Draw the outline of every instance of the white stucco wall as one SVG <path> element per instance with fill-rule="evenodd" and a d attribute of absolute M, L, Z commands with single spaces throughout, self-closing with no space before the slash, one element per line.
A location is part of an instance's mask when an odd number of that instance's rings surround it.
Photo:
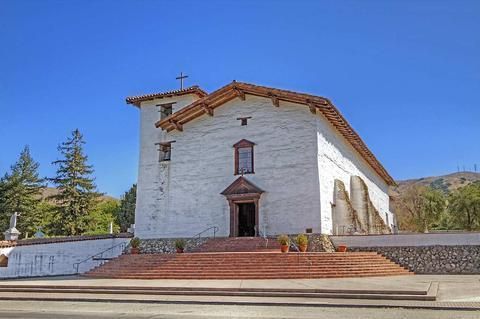
<path fill-rule="evenodd" d="M 266 229 L 268 235 L 305 232 L 305 228 L 313 228 L 313 232 L 332 233 L 331 208 L 335 178 L 341 179 L 349 191 L 350 175 L 357 175 L 363 178 L 367 184 L 372 202 L 382 214 L 387 213 L 389 201 L 386 184 L 360 156 L 335 130 L 322 115 L 312 115 L 306 106 L 281 101 L 279 108 L 273 106 L 270 99 L 246 95 L 246 102 L 237 98 L 216 109 L 213 117 L 205 115 L 185 124 L 183 132 L 175 131 L 167 133 L 153 126 L 159 118 L 157 104 L 168 103 L 172 99 L 162 99 L 141 104 L 141 143 L 135 233 L 141 238 L 190 237 L 211 226 L 219 226 L 219 236 L 229 236 L 229 207 L 226 199 L 220 193 L 239 176 L 234 176 L 234 144 L 243 138 L 254 142 L 255 173 L 244 176 L 264 191 L 260 201 L 259 218 L 260 230 Z M 155 143 L 173 140 L 171 161 L 159 163 Z M 192 95 L 171 98 L 177 100 L 177 106 L 181 107 L 193 101 Z M 238 117 L 252 117 L 246 126 L 241 126 Z"/>
<path fill-rule="evenodd" d="M 380 213 L 381 217 L 386 221 L 386 214 L 389 214 L 389 224 L 393 223 L 393 216 L 389 209 L 388 185 L 358 153 L 349 142 L 345 140 L 327 120 L 323 115 L 318 115 L 316 120 L 317 128 L 318 156 L 318 168 L 320 184 L 320 193 L 322 224 L 322 233 L 328 234 L 332 234 L 332 209 L 331 205 L 334 201 L 334 180 L 339 178 L 345 185 L 346 189 L 350 194 L 350 178 L 352 175 L 360 176 L 365 182 L 368 188 L 371 201 Z"/>
<path fill-rule="evenodd" d="M 156 169 L 151 171 L 149 184 L 153 191 L 139 193 L 137 199 L 141 205 L 136 214 L 141 223 L 136 222 L 136 235 L 144 238 L 167 237 L 189 237 L 210 226 L 219 226 L 219 236 L 229 236 L 229 208 L 227 200 L 220 193 L 239 176 L 234 176 L 234 144 L 243 138 L 254 142 L 255 173 L 244 176 L 265 191 L 260 200 L 259 219 L 259 226 L 262 231 L 265 225 L 268 234 L 304 232 L 306 228 L 313 228 L 315 232 L 320 232 L 319 191 L 315 144 L 315 119 L 306 107 L 282 102 L 280 108 L 273 106 L 271 100 L 247 95 L 246 102 L 237 98 L 216 109 L 214 117 L 204 116 L 185 124 L 183 132 L 173 131 L 165 135 L 165 140 L 176 140 L 172 145 L 172 160 L 168 163 L 155 163 Z M 158 177 L 163 168 L 166 180 L 162 187 L 167 193 L 161 193 Z M 251 116 L 247 126 L 241 126 L 237 118 Z M 150 156 L 158 157 L 156 152 Z"/>
<path fill-rule="evenodd" d="M 115 246 L 117 247 L 105 253 L 103 257 L 115 257 L 121 254 L 123 248 L 122 243 L 127 244 L 131 238 L 109 238 L 105 239 L 86 240 L 43 244 L 39 244 L 0 248 L 0 255 L 5 255 L 9 258 L 8 263 L 8 267 L 0 267 L 0 279 L 7 278 L 45 276 L 76 274 L 74 264 L 83 261 L 89 257 Z M 82 273 L 87 271 L 98 265 L 98 261 L 90 260 L 79 265 L 79 272 Z"/>
<path fill-rule="evenodd" d="M 158 148 L 155 143 L 165 141 L 164 132 L 160 129 L 155 128 L 155 124 L 160 118 L 160 116 L 158 104 L 165 104 L 175 102 L 173 106 L 174 113 L 199 98 L 195 95 L 184 95 L 173 98 L 167 98 L 157 99 L 141 103 L 140 110 L 140 138 L 139 163 L 135 222 L 135 226 L 139 235 L 151 232 L 159 223 L 164 222 L 161 218 L 165 212 L 164 203 L 161 197 L 161 189 L 166 188 L 165 183 L 169 181 L 163 174 L 165 165 L 159 163 L 159 157 Z"/>

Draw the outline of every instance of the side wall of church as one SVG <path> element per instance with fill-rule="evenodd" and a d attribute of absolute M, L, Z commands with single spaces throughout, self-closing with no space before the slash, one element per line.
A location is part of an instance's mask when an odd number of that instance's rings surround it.
<path fill-rule="evenodd" d="M 304 232 L 306 228 L 312 228 L 316 232 L 320 231 L 319 187 L 316 157 L 316 120 L 305 106 L 280 101 L 279 109 L 273 105 L 271 100 L 247 95 L 245 102 L 237 98 L 216 109 L 213 117 L 205 115 L 184 125 L 183 132 L 171 131 L 164 136 L 165 141 L 173 140 L 171 161 L 165 164 L 168 174 L 165 184 L 165 194 L 161 195 L 158 188 L 160 164 L 156 161 L 145 163 L 143 169 L 152 172 L 144 175 L 144 182 L 148 180 L 138 203 L 144 206 L 140 209 L 142 216 L 137 219 L 143 221 L 136 225 L 137 235 L 144 238 L 167 237 L 189 237 L 211 226 L 219 226 L 219 236 L 229 236 L 230 212 L 228 202 L 221 192 L 240 176 L 234 176 L 234 144 L 242 139 L 246 139 L 254 143 L 254 166 L 255 174 L 248 174 L 244 176 L 264 191 L 260 200 L 259 219 L 260 229 L 270 235 L 282 233 L 295 233 Z M 239 117 L 252 117 L 246 126 L 240 126 Z M 154 148 L 143 151 L 150 153 L 154 159 L 157 155 Z M 150 205 L 141 202 L 146 200 Z"/>
<path fill-rule="evenodd" d="M 165 207 L 168 196 L 166 196 L 168 192 L 168 163 L 160 163 L 157 143 L 163 141 L 165 133 L 160 129 L 155 128 L 155 122 L 160 119 L 159 107 L 156 105 L 166 103 L 175 102 L 174 109 L 179 109 L 193 102 L 196 97 L 189 95 L 179 96 L 181 97 L 172 98 L 158 99 L 141 103 L 140 112 L 140 151 L 137 189 L 136 210 L 135 219 L 136 235 L 140 237 L 147 238 L 151 234 L 155 234 L 157 225 L 162 225 L 168 223 L 168 218 Z"/>
<path fill-rule="evenodd" d="M 360 176 L 365 182 L 368 187 L 369 195 L 372 202 L 379 212 L 383 220 L 390 226 L 393 222 L 393 216 L 389 209 L 389 203 L 388 186 L 385 182 L 358 153 L 336 130 L 327 120 L 323 115 L 316 116 L 318 151 L 318 169 L 320 184 L 320 201 L 322 221 L 322 233 L 327 234 L 331 234 L 334 232 L 332 220 L 332 203 L 334 203 L 334 191 L 335 179 L 341 180 L 344 184 L 347 191 L 350 191 L 350 176 Z"/>

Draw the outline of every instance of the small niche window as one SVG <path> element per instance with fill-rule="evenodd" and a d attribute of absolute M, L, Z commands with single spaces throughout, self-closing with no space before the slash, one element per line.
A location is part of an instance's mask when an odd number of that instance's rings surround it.
<path fill-rule="evenodd" d="M 235 153 L 235 170 L 234 174 L 237 175 L 250 174 L 254 174 L 254 154 L 253 149 L 255 144 L 247 140 L 243 139 L 234 145 Z"/>
<path fill-rule="evenodd" d="M 160 115 L 160 119 L 163 119 L 169 116 L 173 113 L 173 103 L 170 103 L 166 104 L 161 104 L 157 105 L 159 108 Z"/>
<path fill-rule="evenodd" d="M 245 126 L 248 125 L 248 120 L 252 118 L 253 117 L 240 117 L 236 119 L 241 121 L 241 126 Z"/>
<path fill-rule="evenodd" d="M 171 159 L 171 143 L 175 142 L 173 141 L 169 142 L 163 142 L 155 144 L 158 145 L 159 157 L 159 162 L 170 161 Z"/>

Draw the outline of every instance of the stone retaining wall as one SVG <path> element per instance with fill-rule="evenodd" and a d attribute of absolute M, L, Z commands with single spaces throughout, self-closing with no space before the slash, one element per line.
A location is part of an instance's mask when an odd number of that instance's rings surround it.
<path fill-rule="evenodd" d="M 144 254 L 148 254 L 163 253 L 171 254 L 176 252 L 175 244 L 175 240 L 180 239 L 180 238 L 161 238 L 159 239 L 142 239 L 140 245 L 140 252 Z M 206 242 L 210 238 L 183 238 L 186 242 L 185 251 L 188 252 L 201 245 Z"/>
<path fill-rule="evenodd" d="M 375 251 L 385 256 L 395 262 L 413 271 L 418 274 L 480 274 L 480 245 L 436 245 L 434 246 L 417 246 L 395 247 L 391 246 L 379 247 L 349 247 L 349 251 Z"/>

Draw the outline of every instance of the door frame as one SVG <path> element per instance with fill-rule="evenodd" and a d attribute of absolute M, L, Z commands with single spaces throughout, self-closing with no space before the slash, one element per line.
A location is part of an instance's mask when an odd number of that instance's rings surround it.
<path fill-rule="evenodd" d="M 227 197 L 229 203 L 230 209 L 230 237 L 238 237 L 239 227 L 239 208 L 237 204 L 248 203 L 253 203 L 255 208 L 255 236 L 258 236 L 259 218 L 259 202 L 260 194 L 244 194 L 240 195 L 231 195 Z"/>

